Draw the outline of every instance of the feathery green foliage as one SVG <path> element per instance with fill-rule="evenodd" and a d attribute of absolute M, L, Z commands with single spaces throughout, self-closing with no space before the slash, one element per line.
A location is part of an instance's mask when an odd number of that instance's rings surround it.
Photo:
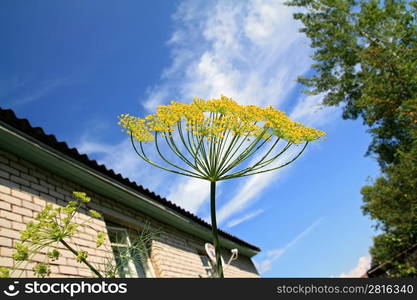
<path fill-rule="evenodd" d="M 88 261 L 88 251 L 76 249 L 75 246 L 71 246 L 72 238 L 79 232 L 80 228 L 90 226 L 92 219 L 98 219 L 102 218 L 101 214 L 93 209 L 89 209 L 88 204 L 91 200 L 84 192 L 73 192 L 74 200 L 69 201 L 65 207 L 55 206 L 48 204 L 39 212 L 34 221 L 28 222 L 25 230 L 21 231 L 21 242 L 15 244 L 15 251 L 12 256 L 14 263 L 12 268 L 0 268 L 0 277 L 19 277 L 19 269 L 24 269 L 23 264 L 31 261 L 34 255 L 39 254 L 44 256 L 44 261 L 36 264 L 33 269 L 34 274 L 39 277 L 48 277 L 51 273 L 50 265 L 55 263 L 60 258 L 62 246 L 69 250 L 74 256 L 77 262 L 85 264 L 96 277 L 116 277 L 118 273 L 118 268 L 110 249 L 108 249 L 109 255 L 105 262 L 105 266 L 101 269 Z M 151 230 L 149 223 L 140 231 L 138 231 L 138 238 L 134 240 L 132 246 L 126 248 L 126 252 L 123 257 L 138 261 L 144 263 L 147 255 L 150 250 L 152 240 L 156 239 L 159 231 Z M 106 239 L 106 232 L 97 232 L 96 241 L 97 248 L 102 247 Z M 81 209 L 87 212 L 91 217 L 82 222 L 75 222 L 76 213 L 82 213 Z M 131 253 L 137 253 L 137 256 L 132 257 Z"/>

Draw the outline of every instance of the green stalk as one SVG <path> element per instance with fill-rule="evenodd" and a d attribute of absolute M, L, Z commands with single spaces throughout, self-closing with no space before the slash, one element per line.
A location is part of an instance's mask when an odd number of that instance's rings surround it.
<path fill-rule="evenodd" d="M 142 144 L 142 142 L 140 142 L 140 147 L 142 154 L 140 153 L 139 152 L 134 143 L 133 136 L 131 136 L 131 143 L 134 150 L 139 157 L 150 164 L 163 170 L 182 175 L 196 178 L 201 179 L 205 179 L 203 176 L 202 178 L 199 174 L 198 176 L 181 172 L 166 168 L 157 164 L 153 162 L 148 158 L 144 152 Z M 191 174 L 191 171 L 187 171 L 190 172 Z"/>
<path fill-rule="evenodd" d="M 81 261 L 85 264 L 86 264 L 88 268 L 100 278 L 103 278 L 103 276 L 98 272 L 96 268 L 89 263 L 85 258 L 82 258 Z M 60 239 L 59 241 L 69 250 L 76 256 L 78 256 L 78 251 L 77 251 L 74 249 L 67 243 L 64 240 Z"/>
<path fill-rule="evenodd" d="M 306 143 L 300 152 L 292 159 L 286 163 L 277 167 L 272 168 L 256 172 L 252 172 L 255 170 L 262 168 L 263 167 L 259 167 L 253 170 L 243 174 L 239 175 L 233 174 L 223 177 L 219 178 L 218 181 L 233 178 L 237 178 L 249 176 L 257 174 L 259 174 L 271 171 L 276 170 L 288 165 L 294 161 L 303 153 L 306 148 L 308 144 L 308 142 L 306 142 Z"/>
<path fill-rule="evenodd" d="M 207 174 L 209 173 L 207 169 L 206 169 L 204 165 L 198 157 L 198 146 L 197 149 L 194 149 L 192 144 L 190 143 L 189 134 L 187 134 L 188 140 L 188 145 L 185 139 L 183 134 L 183 130 L 181 125 L 181 121 L 180 121 L 176 123 L 178 124 L 177 125 L 179 136 L 183 144 L 188 152 L 194 160 L 196 166 L 200 166 L 201 169 Z"/>
<path fill-rule="evenodd" d="M 234 178 L 235 176 L 239 176 L 243 174 L 247 173 L 263 168 L 268 165 L 272 163 L 277 158 L 283 154 L 283 153 L 293 144 L 289 143 L 283 148 L 283 150 L 271 158 L 265 161 L 266 158 L 276 145 L 279 140 L 278 138 L 277 140 L 262 158 L 257 162 L 253 165 L 245 168 L 241 170 L 223 177 L 221 176 L 217 179 L 220 180 L 224 180 L 224 178 Z"/>
<path fill-rule="evenodd" d="M 210 200 L 211 212 L 211 220 L 213 239 L 213 243 L 215 248 L 216 260 L 216 266 L 217 274 L 219 278 L 224 278 L 223 269 L 221 259 L 221 252 L 219 240 L 218 235 L 217 225 L 216 218 L 216 194 L 215 196 L 216 190 L 216 181 L 211 181 L 210 192 L 211 202 Z"/>

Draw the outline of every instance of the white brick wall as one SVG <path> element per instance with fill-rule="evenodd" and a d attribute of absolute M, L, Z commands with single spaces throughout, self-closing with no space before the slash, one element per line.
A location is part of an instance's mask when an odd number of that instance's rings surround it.
<path fill-rule="evenodd" d="M 41 169 L 34 165 L 9 153 L 0 150 L 0 266 L 10 267 L 13 263 L 11 256 L 13 252 L 12 248 L 19 240 L 21 230 L 25 228 L 27 222 L 33 219 L 46 203 L 51 203 L 55 205 L 65 205 L 71 198 L 71 194 L 74 190 L 86 192 L 92 199 L 91 206 L 105 215 L 105 217 L 124 226 L 136 229 L 145 222 L 149 222 L 152 227 L 162 232 L 160 238 L 152 244 L 150 263 L 157 277 L 192 277 L 205 276 L 205 271 L 199 256 L 199 252 L 203 251 L 205 241 L 152 219 L 130 208 L 92 192 L 80 186 Z M 75 236 L 70 244 L 89 253 L 89 261 L 102 268 L 106 258 L 111 256 L 110 246 L 107 240 L 102 250 L 96 248 L 95 237 L 98 231 L 107 231 L 103 220 L 94 220 L 91 228 L 81 228 L 80 233 Z M 82 264 L 77 263 L 73 254 L 61 246 L 61 258 L 54 262 L 51 269 L 53 277 L 91 277 L 91 271 Z M 250 258 L 241 255 L 225 272 L 225 277 L 259 277 Z M 33 276 L 32 268 L 34 264 L 32 263 L 21 267 L 15 275 L 23 277 Z M 75 218 L 81 222 L 86 219 L 86 215 L 79 212 Z M 230 253 L 225 251 L 223 255 L 226 262 L 229 257 Z M 35 260 L 42 261 L 44 256 L 38 255 Z"/>

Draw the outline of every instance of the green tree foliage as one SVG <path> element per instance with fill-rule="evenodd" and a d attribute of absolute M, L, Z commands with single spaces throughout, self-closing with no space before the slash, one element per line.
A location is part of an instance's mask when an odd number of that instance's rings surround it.
<path fill-rule="evenodd" d="M 362 192 L 364 204 L 362 207 L 363 211 L 377 221 L 377 225 L 384 233 L 374 238 L 374 246 L 370 249 L 374 264 L 381 264 L 387 262 L 392 263 L 394 267 L 390 271 L 389 276 L 396 277 L 400 277 L 417 276 L 417 252 L 409 255 L 401 256 L 397 259 L 393 259 L 398 254 L 417 243 L 417 142 L 414 142 L 409 153 L 405 153 L 398 149 L 399 163 L 390 165 L 384 169 L 384 176 L 379 177 L 372 186 L 366 186 L 362 188 Z"/>
<path fill-rule="evenodd" d="M 304 26 L 301 30 L 311 41 L 314 74 L 309 77 L 299 77 L 299 81 L 307 87 L 305 92 L 312 94 L 323 94 L 323 105 L 343 105 L 343 118 L 348 119 L 362 118 L 372 136 L 372 140 L 367 153 L 375 156 L 381 167 L 382 176 L 376 179 L 374 183 L 362 189 L 364 204 L 363 211 L 377 221 L 377 225 L 384 233 L 376 237 L 371 252 L 374 263 L 383 263 L 388 261 L 398 253 L 417 243 L 417 141 L 417 2 L 400 0 L 381 1 L 373 0 L 293 0 L 287 2 L 288 5 L 301 7 L 301 12 L 294 14 L 295 19 L 300 20 Z M 416 264 L 396 263 L 396 267 L 390 272 L 389 276 L 417 276 Z"/>

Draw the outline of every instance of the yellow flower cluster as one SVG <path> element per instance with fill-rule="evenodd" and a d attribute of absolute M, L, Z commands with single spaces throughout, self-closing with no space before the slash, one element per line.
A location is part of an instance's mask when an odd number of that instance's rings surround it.
<path fill-rule="evenodd" d="M 222 95 L 219 99 L 214 99 L 206 100 L 199 98 L 194 98 L 192 103 L 186 104 L 173 101 L 168 105 L 159 105 L 155 114 L 148 115 L 144 119 L 135 117 L 128 114 L 123 114 L 119 116 L 119 124 L 128 135 L 132 134 L 135 139 L 139 141 L 145 142 L 153 140 L 153 133 L 158 133 L 162 135 L 171 135 L 184 120 L 186 130 L 190 131 L 193 135 L 202 136 L 210 140 L 218 141 L 223 138 L 228 131 L 233 135 L 238 135 L 248 137 L 260 137 L 268 139 L 272 136 L 277 136 L 293 143 L 299 143 L 316 140 L 325 134 L 324 132 L 316 129 L 306 127 L 300 123 L 295 122 L 291 120 L 282 112 L 276 109 L 271 106 L 264 108 L 251 105 L 240 105 L 233 100 Z"/>
<path fill-rule="evenodd" d="M 83 192 L 73 191 L 73 196 L 77 198 L 82 202 L 87 203 L 91 201 L 91 198 L 87 196 L 87 194 Z"/>
<path fill-rule="evenodd" d="M 122 127 L 129 135 L 133 135 L 133 137 L 139 141 L 151 141 L 153 140 L 153 136 L 149 131 L 148 127 L 145 124 L 145 120 L 143 119 L 128 115 L 129 114 L 123 114 L 118 117 L 119 119 L 118 125 L 122 126 Z"/>

